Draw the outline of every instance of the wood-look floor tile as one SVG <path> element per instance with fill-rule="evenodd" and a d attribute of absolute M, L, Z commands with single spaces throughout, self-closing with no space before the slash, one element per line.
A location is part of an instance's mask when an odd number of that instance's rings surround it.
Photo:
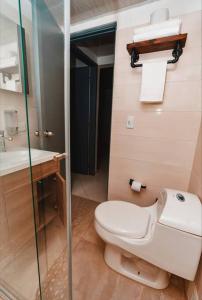
<path fill-rule="evenodd" d="M 185 292 L 184 280 L 182 278 L 172 275 L 174 276 L 171 276 L 170 284 L 169 284 L 168 288 L 164 289 L 162 292 L 161 300 L 184 300 L 186 299 Z"/>
<path fill-rule="evenodd" d="M 83 239 L 90 242 L 95 244 L 99 246 L 104 249 L 104 245 L 105 245 L 104 241 L 100 238 L 96 232 L 94 225 L 94 220 L 89 224 L 89 228 L 88 226 L 86 233 L 83 235 Z"/>
<path fill-rule="evenodd" d="M 123 276 L 117 274 L 118 278 L 116 287 L 113 293 L 111 300 L 121 300 L 125 299 L 130 300 L 140 300 L 143 288 L 143 286 L 138 283 Z"/>
<path fill-rule="evenodd" d="M 103 300 L 112 299 L 113 293 L 115 288 L 117 284 L 118 277 L 116 273 L 109 268 L 104 262 L 103 255 L 103 249 L 96 245 L 85 240 L 81 240 L 73 252 L 73 291 L 75 291 L 74 300 Z"/>
<path fill-rule="evenodd" d="M 93 221 L 94 215 L 94 211 L 97 205 L 94 201 L 73 196 L 72 199 L 72 244 L 73 249 L 74 249 L 83 235 L 85 235 L 91 222 Z"/>
<path fill-rule="evenodd" d="M 140 299 L 141 300 L 161 300 L 161 290 L 156 290 L 149 287 L 144 286 L 142 292 Z"/>

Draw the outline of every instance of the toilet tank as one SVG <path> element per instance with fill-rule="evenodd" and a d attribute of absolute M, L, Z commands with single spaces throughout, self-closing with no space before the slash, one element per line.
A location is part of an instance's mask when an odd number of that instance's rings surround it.
<path fill-rule="evenodd" d="M 191 234 L 196 235 L 202 237 L 202 206 L 199 198 L 195 195 L 190 193 L 174 190 L 169 189 L 165 189 L 160 193 L 160 197 L 158 200 L 158 222 L 162 224 Z"/>

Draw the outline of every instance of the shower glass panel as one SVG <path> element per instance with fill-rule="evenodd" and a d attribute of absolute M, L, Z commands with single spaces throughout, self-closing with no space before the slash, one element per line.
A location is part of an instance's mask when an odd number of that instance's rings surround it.
<path fill-rule="evenodd" d="M 29 150 L 29 128 L 27 110 L 29 106 L 32 110 L 34 108 L 34 99 L 32 91 L 28 102 L 22 91 L 23 67 L 20 63 L 22 58 L 22 45 L 21 34 L 23 31 L 20 24 L 18 0 L 9 1 L 5 0 L 0 2 L 0 110 L 0 299 L 9 299 L 30 300 L 36 298 L 36 291 L 40 290 L 39 269 L 37 254 L 35 225 L 34 214 L 34 204 L 33 200 Z M 26 35 L 27 52 L 30 53 L 31 49 L 31 31 L 30 22 L 28 19 L 24 24 Z M 31 82 L 31 69 L 29 69 L 29 78 Z M 27 6 L 27 14 L 31 11 Z M 28 59 L 30 63 L 30 54 Z"/>
<path fill-rule="evenodd" d="M 67 228 L 69 220 L 67 214 L 67 183 L 66 172 L 67 156 L 65 152 L 65 125 L 64 92 L 64 1 L 36 0 L 31 1 L 21 1 L 22 26 L 24 27 L 29 18 L 29 29 L 31 33 L 29 40 L 30 46 L 26 57 L 30 57 L 30 65 L 27 66 L 30 70 L 29 85 L 30 94 L 24 94 L 28 104 L 28 110 L 30 141 L 30 149 L 32 169 L 33 198 L 35 213 L 36 237 L 39 268 L 39 276 L 41 284 L 35 292 L 35 300 L 41 299 L 46 300 L 69 299 L 68 270 L 68 260 L 67 255 L 69 246 L 67 240 Z M 29 2 L 30 12 L 28 17 L 26 2 Z"/>

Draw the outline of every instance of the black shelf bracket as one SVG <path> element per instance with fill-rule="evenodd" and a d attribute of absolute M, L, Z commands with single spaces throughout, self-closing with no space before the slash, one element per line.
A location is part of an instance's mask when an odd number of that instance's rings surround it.
<path fill-rule="evenodd" d="M 172 52 L 173 59 L 167 61 L 168 64 L 173 64 L 177 62 L 178 62 L 178 61 L 180 57 L 183 53 L 183 49 L 179 40 L 178 42 L 177 40 L 176 45 Z M 139 54 L 135 48 L 133 50 L 132 48 L 131 55 L 131 66 L 132 68 L 141 67 L 144 65 L 142 64 L 137 64 L 137 63 L 139 59 Z"/>

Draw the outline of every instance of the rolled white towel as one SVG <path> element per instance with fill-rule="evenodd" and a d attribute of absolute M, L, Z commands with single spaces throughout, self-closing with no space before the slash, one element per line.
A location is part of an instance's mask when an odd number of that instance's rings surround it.
<path fill-rule="evenodd" d="M 181 33 L 181 26 L 182 22 L 181 19 L 177 19 L 174 19 L 166 21 L 161 23 L 149 25 L 143 27 L 135 28 L 134 30 L 133 41 L 136 42 L 157 38 L 169 36 L 176 35 Z"/>

